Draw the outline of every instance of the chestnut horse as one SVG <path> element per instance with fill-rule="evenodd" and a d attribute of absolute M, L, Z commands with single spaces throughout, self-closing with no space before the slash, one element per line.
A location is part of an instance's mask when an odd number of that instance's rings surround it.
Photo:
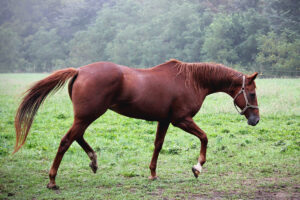
<path fill-rule="evenodd" d="M 95 174 L 97 169 L 97 155 L 83 137 L 86 128 L 109 109 L 125 116 L 158 122 L 154 150 L 150 166 L 151 175 L 149 179 L 157 179 L 156 166 L 159 153 L 162 147 L 167 130 L 170 123 L 195 136 L 200 139 L 201 143 L 200 155 L 197 164 L 192 167 L 193 174 L 197 178 L 206 160 L 206 151 L 208 140 L 205 132 L 198 127 L 192 119 L 199 110 L 206 96 L 218 92 L 225 92 L 234 98 L 234 104 L 248 120 L 248 124 L 255 126 L 259 120 L 259 113 L 255 91 L 255 80 L 257 73 L 248 76 L 220 64 L 210 63 L 186 63 L 174 59 L 149 69 L 135 69 L 108 62 L 100 62 L 81 67 L 77 69 L 71 68 L 63 69 L 55 72 L 44 79 L 39 81 L 28 90 L 21 103 L 15 116 L 16 139 L 15 152 L 17 152 L 25 142 L 35 115 L 39 107 L 50 92 L 56 91 L 63 86 L 67 80 L 71 79 L 68 87 L 69 95 L 72 101 L 74 110 L 74 120 L 73 124 L 61 141 L 55 158 L 49 173 L 50 181 L 47 187 L 53 189 L 57 189 L 55 178 L 63 156 L 73 141 L 77 141 L 91 160 L 90 167 Z"/>

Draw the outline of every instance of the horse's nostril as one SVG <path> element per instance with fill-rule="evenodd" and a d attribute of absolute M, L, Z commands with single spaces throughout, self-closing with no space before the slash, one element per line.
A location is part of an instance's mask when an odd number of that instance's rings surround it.
<path fill-rule="evenodd" d="M 259 122 L 260 120 L 259 116 L 255 121 L 255 125 L 257 125 Z"/>

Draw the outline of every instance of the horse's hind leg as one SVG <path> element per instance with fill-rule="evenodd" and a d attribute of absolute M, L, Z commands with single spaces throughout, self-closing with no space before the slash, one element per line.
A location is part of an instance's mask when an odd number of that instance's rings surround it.
<path fill-rule="evenodd" d="M 91 163 L 89 165 L 94 173 L 96 173 L 97 169 L 98 169 L 97 158 L 97 154 L 95 152 L 90 146 L 84 139 L 83 137 L 84 136 L 80 137 L 76 140 L 78 143 L 83 149 L 87 154 L 91 160 Z"/>
<path fill-rule="evenodd" d="M 70 146 L 73 142 L 75 140 L 83 135 L 86 128 L 88 127 L 89 123 L 77 120 L 74 120 L 74 122 L 72 126 L 67 133 L 62 139 L 59 146 L 56 156 L 54 160 L 51 168 L 49 174 L 50 181 L 47 186 L 47 188 L 52 189 L 58 189 L 58 186 L 56 186 L 55 179 L 57 172 L 58 169 L 65 152 L 67 151 Z"/>
<path fill-rule="evenodd" d="M 167 130 L 169 126 L 169 122 L 158 122 L 157 130 L 156 134 L 156 138 L 154 144 L 155 147 L 154 150 L 151 162 L 149 167 L 151 171 L 151 175 L 149 178 L 150 180 L 154 180 L 157 179 L 156 173 L 156 169 L 157 161 L 160 151 L 162 148 L 164 140 Z"/>

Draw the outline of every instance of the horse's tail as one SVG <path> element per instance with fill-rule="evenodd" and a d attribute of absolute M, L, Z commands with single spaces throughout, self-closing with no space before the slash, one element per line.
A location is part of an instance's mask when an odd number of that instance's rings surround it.
<path fill-rule="evenodd" d="M 68 79 L 73 77 L 78 74 L 78 70 L 74 68 L 69 68 L 65 69 L 59 70 L 39 81 L 26 91 L 25 95 L 17 111 L 15 118 L 16 142 L 13 153 L 16 153 L 22 146 L 25 142 L 31 126 L 35 115 L 38 109 L 45 99 L 50 92 L 54 93 L 60 89 L 65 83 Z"/>

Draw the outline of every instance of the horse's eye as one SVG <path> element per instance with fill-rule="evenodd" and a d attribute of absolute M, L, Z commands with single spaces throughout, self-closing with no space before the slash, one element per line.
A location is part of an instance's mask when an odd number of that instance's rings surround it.
<path fill-rule="evenodd" d="M 255 93 L 251 93 L 249 94 L 251 98 L 255 98 L 256 94 Z"/>

